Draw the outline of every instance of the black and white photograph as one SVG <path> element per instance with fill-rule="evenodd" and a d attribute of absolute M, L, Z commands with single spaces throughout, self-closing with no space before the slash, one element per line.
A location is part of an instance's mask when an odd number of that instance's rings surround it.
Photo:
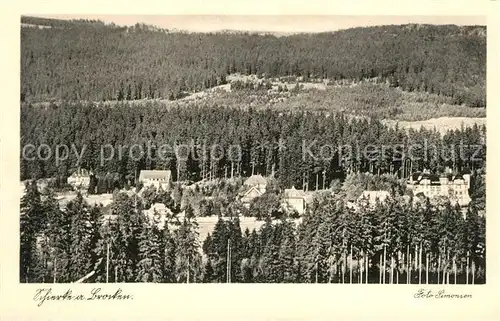
<path fill-rule="evenodd" d="M 486 92 L 487 20 L 485 16 L 403 16 L 351 15 L 295 16 L 279 15 L 25 15 L 20 16 L 20 126 L 19 185 L 11 187 L 20 190 L 19 227 L 19 283 L 322 283 L 341 284 L 486 285 Z"/>

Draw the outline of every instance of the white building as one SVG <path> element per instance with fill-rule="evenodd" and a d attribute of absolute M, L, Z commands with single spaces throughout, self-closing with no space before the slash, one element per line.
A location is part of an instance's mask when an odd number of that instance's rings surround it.
<path fill-rule="evenodd" d="M 161 188 L 164 190 L 168 190 L 170 186 L 171 180 L 171 170 L 141 170 L 139 177 L 139 182 L 141 182 L 145 188 L 151 186 L 152 186 L 158 189 Z"/>
<path fill-rule="evenodd" d="M 407 188 L 412 190 L 415 195 L 422 193 L 425 197 L 432 198 L 442 196 L 447 197 L 452 201 L 456 201 L 461 206 L 467 206 L 471 200 L 468 192 L 470 185 L 470 174 L 458 175 L 436 175 L 425 172 L 419 172 L 411 175 L 407 183 Z"/>
<path fill-rule="evenodd" d="M 295 187 L 290 188 L 292 189 L 285 189 L 284 192 L 284 205 L 289 207 L 295 210 L 301 215 L 305 213 L 306 205 L 306 195 L 304 191 L 295 189 Z"/>
<path fill-rule="evenodd" d="M 252 187 L 242 194 L 241 199 L 242 204 L 247 208 L 249 208 L 252 201 L 254 199 L 263 195 L 264 194 L 261 190 L 254 186 L 252 186 Z"/>
<path fill-rule="evenodd" d="M 246 181 L 245 179 L 244 185 L 245 191 L 240 195 L 240 199 L 242 203 L 246 208 L 250 208 L 250 203 L 256 198 L 262 196 L 266 191 L 267 184 L 267 180 L 263 176 L 259 175 L 251 175 Z"/>
<path fill-rule="evenodd" d="M 88 188 L 88 187 L 90 183 L 90 175 L 93 173 L 85 169 L 79 169 L 74 172 L 73 172 L 71 176 L 68 177 L 67 182 L 75 188 Z"/>

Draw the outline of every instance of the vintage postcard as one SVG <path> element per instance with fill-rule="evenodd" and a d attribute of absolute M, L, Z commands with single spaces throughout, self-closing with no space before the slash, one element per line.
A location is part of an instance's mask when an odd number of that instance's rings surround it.
<path fill-rule="evenodd" d="M 498 284 L 498 254 L 495 160 L 495 109 L 498 65 L 499 5 L 493 1 L 455 6 L 428 5 L 425 11 L 396 6 L 385 13 L 373 6 L 345 8 L 307 13 L 307 4 L 291 5 L 295 12 L 238 12 L 176 12 L 164 5 L 158 10 L 122 12 L 111 6 L 95 14 L 25 6 L 11 17 L 15 50 L 6 60 L 15 74 L 6 77 L 11 106 L 3 108 L 1 142 L 2 277 L 1 281 L 2 315 L 7 320 L 92 318 L 97 319 L 149 318 L 174 320 L 237 319 L 383 319 L 494 320 L 500 317 L 495 291 Z"/>

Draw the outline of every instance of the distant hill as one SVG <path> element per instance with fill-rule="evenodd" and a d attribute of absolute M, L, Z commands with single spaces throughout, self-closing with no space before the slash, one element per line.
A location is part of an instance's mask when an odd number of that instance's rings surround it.
<path fill-rule="evenodd" d="M 355 28 L 334 32 L 311 34 L 278 35 L 237 32 L 199 33 L 175 32 L 142 24 L 131 27 L 123 27 L 92 20 L 67 21 L 23 16 L 21 21 L 25 25 L 21 30 L 21 99 L 27 101 L 72 100 L 128 100 L 148 98 L 165 98 L 176 99 L 184 93 L 198 91 L 225 83 L 227 75 L 235 73 L 264 75 L 272 77 L 285 76 L 301 76 L 306 81 L 311 78 L 346 79 L 356 80 L 377 77 L 407 91 L 423 91 L 452 98 L 454 104 L 463 104 L 473 107 L 485 105 L 486 51 L 486 26 L 460 26 L 408 25 Z"/>

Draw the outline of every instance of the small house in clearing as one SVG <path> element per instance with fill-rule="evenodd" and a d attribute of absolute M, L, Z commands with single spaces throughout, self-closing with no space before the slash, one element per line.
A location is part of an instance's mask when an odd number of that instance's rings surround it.
<path fill-rule="evenodd" d="M 267 180 L 263 176 L 259 175 L 251 175 L 243 184 L 245 191 L 240 194 L 240 199 L 243 205 L 248 209 L 252 200 L 263 195 L 266 191 L 267 184 Z"/>
<path fill-rule="evenodd" d="M 141 170 L 139 177 L 139 181 L 145 187 L 153 186 L 158 189 L 161 188 L 165 190 L 169 189 L 171 181 L 171 170 Z"/>

